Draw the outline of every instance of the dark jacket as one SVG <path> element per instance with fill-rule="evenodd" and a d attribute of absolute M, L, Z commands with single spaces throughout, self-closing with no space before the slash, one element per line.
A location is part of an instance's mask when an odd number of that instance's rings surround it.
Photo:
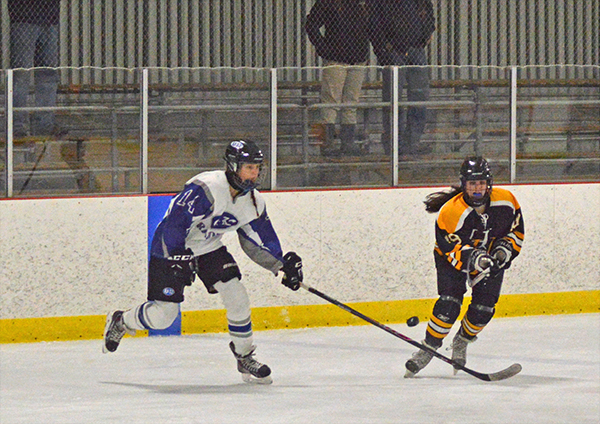
<path fill-rule="evenodd" d="M 306 19 L 306 32 L 318 55 L 322 58 L 351 65 L 367 61 L 369 54 L 369 43 L 367 33 L 368 20 L 364 0 L 317 0 L 311 9 Z M 324 26 L 324 36 L 320 31 Z"/>
<path fill-rule="evenodd" d="M 369 36 L 375 52 L 380 62 L 386 63 L 385 57 L 391 50 L 404 54 L 411 48 L 422 48 L 427 45 L 435 29 L 435 14 L 431 0 L 366 0 L 369 12 Z"/>
<path fill-rule="evenodd" d="M 58 25 L 60 20 L 60 0 L 8 0 L 8 9 L 11 22 L 18 23 L 25 23 L 39 25 Z"/>

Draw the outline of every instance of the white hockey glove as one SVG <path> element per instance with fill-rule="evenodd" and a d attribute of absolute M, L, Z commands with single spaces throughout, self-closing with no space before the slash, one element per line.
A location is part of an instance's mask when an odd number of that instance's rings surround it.
<path fill-rule="evenodd" d="M 483 272 L 494 266 L 495 262 L 492 256 L 488 255 L 485 250 L 481 249 L 474 249 L 470 256 L 469 267 L 469 271 Z"/>
<path fill-rule="evenodd" d="M 472 287 L 481 281 L 487 279 L 490 275 L 493 267 L 495 267 L 495 260 L 489 255 L 488 255 L 484 249 L 474 249 L 471 254 L 469 261 L 468 268 L 469 276 L 473 271 L 477 271 L 477 275 L 473 279 L 469 279 L 469 286 Z"/>

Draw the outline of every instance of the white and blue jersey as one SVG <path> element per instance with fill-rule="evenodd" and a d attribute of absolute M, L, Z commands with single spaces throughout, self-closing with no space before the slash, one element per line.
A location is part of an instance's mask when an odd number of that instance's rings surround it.
<path fill-rule="evenodd" d="M 163 258 L 184 253 L 187 249 L 191 249 L 194 256 L 200 256 L 216 250 L 223 246 L 222 237 L 225 232 L 237 231 L 242 249 L 254 262 L 276 274 L 281 269 L 283 262 L 281 245 L 268 216 L 264 199 L 257 190 L 253 190 L 245 195 L 232 198 L 225 172 L 221 170 L 201 173 L 187 181 L 183 190 L 173 198 L 164 217 L 156 229 L 151 246 L 151 255 Z"/>

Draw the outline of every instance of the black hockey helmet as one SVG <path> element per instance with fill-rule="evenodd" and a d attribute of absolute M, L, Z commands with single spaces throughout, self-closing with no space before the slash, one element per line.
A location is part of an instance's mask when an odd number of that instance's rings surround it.
<path fill-rule="evenodd" d="M 473 207 L 481 206 L 487 202 L 491 193 L 493 182 L 493 177 L 487 160 L 480 156 L 470 156 L 465 159 L 462 164 L 460 170 L 460 174 L 461 188 L 463 192 L 466 203 Z M 466 193 L 466 182 L 474 180 L 487 180 L 487 189 L 485 195 L 480 198 L 470 198 Z"/>
<path fill-rule="evenodd" d="M 262 172 L 259 174 L 259 178 L 255 181 L 248 180 L 242 181 L 239 175 L 242 163 L 260 164 L 262 170 L 262 164 L 264 159 L 264 155 L 256 143 L 252 141 L 237 140 L 230 143 L 226 149 L 224 159 L 226 163 L 226 174 L 229 184 L 236 190 L 244 194 L 259 186 Z"/>

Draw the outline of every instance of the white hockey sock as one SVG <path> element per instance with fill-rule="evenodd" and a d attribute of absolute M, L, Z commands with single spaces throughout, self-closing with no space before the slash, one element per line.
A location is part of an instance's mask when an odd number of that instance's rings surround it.
<path fill-rule="evenodd" d="M 134 308 L 124 312 L 123 317 L 125 325 L 132 329 L 141 330 L 156 329 L 158 330 L 167 328 L 174 322 L 179 312 L 179 303 L 159 301 L 148 301 Z"/>
<path fill-rule="evenodd" d="M 239 279 L 235 278 L 225 283 L 219 282 L 213 285 L 220 295 L 223 303 L 227 312 L 228 326 L 230 337 L 234 344 L 236 352 L 243 356 L 249 353 L 253 347 L 253 336 L 251 320 L 250 301 L 245 288 L 242 284 Z"/>

